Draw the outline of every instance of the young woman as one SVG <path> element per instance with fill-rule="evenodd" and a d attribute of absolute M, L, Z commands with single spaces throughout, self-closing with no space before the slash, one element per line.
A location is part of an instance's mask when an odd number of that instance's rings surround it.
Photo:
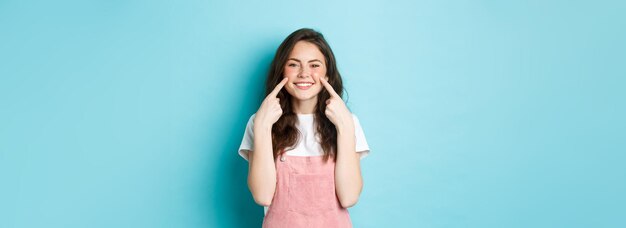
<path fill-rule="evenodd" d="M 347 208 L 353 206 L 358 200 L 363 184 L 360 168 L 360 159 L 369 154 L 369 148 L 357 117 L 349 111 L 342 98 L 343 87 L 341 77 L 337 69 L 334 54 L 322 34 L 311 29 L 300 29 L 289 35 L 279 47 L 271 64 L 266 83 L 266 97 L 257 112 L 250 117 L 238 154 L 249 161 L 248 185 L 256 203 L 266 207 L 263 227 L 352 227 Z"/>

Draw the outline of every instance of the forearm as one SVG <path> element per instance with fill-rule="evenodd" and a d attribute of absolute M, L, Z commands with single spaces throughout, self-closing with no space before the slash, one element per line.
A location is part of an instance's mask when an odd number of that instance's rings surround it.
<path fill-rule="evenodd" d="M 356 153 L 356 146 L 354 128 L 354 124 L 346 124 L 345 126 L 337 127 L 338 136 L 337 141 L 337 156 L 335 172 L 335 182 L 337 195 L 342 206 L 346 208 L 353 206 L 357 202 L 363 186 L 360 168 L 360 158 L 358 153 Z"/>
<path fill-rule="evenodd" d="M 248 185 L 256 203 L 263 206 L 267 206 L 271 203 L 276 187 L 276 170 L 273 155 L 271 132 L 271 127 L 254 127 L 254 139 L 253 152 L 249 154 L 251 158 L 249 164 Z"/>

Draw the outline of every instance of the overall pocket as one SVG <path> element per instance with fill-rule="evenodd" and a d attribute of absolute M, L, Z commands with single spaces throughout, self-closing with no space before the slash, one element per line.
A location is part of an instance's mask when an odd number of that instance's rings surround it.
<path fill-rule="evenodd" d="M 335 191 L 334 178 L 334 174 L 293 174 L 289 174 L 290 181 L 289 182 L 289 210 L 304 214 L 319 214 L 333 209 L 337 207 L 338 202 Z"/>

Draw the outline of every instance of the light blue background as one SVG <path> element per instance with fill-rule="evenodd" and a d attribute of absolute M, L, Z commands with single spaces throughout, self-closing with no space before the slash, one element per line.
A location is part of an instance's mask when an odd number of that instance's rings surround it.
<path fill-rule="evenodd" d="M 625 227 L 626 195 L 625 91 L 626 79 L 626 5 L 621 1 L 362 1 L 337 2 L 333 1 L 13 1 L 1 0 L 0 13 L 0 227 L 259 227 L 263 209 L 255 205 L 246 186 L 247 163 L 236 154 L 248 117 L 256 110 L 262 97 L 265 72 L 279 43 L 292 31 L 309 26 L 324 33 L 333 48 L 348 91 L 348 105 L 360 119 L 373 153 L 361 162 L 366 185 L 359 202 L 350 211 L 355 227 Z"/>

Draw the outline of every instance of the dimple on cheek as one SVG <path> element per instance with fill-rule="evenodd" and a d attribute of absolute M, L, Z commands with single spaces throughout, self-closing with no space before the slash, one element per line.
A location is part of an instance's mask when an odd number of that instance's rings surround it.
<path fill-rule="evenodd" d="M 320 75 L 322 74 L 313 74 L 312 77 L 316 83 L 319 83 L 320 81 Z"/>

